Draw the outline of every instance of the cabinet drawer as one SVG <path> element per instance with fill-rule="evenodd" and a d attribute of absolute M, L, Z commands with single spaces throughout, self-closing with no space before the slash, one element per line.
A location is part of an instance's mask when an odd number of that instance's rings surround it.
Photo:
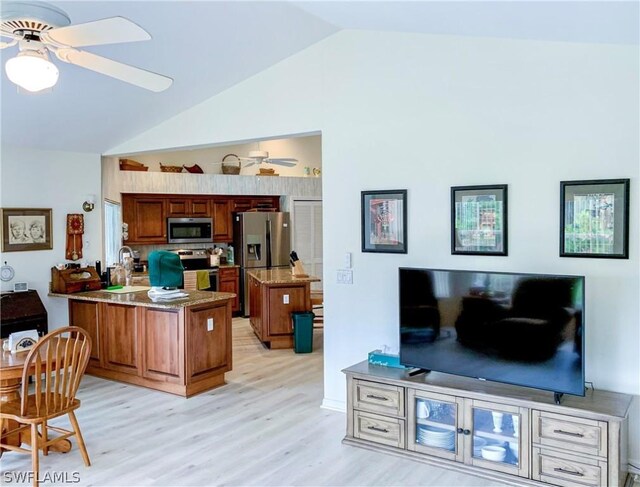
<path fill-rule="evenodd" d="M 354 380 L 353 385 L 354 408 L 366 411 L 374 412 L 403 417 L 405 416 L 404 397 L 404 388 L 400 387 L 359 380 Z"/>
<path fill-rule="evenodd" d="M 540 448 L 534 446 L 533 451 L 533 464 L 532 479 L 541 481 L 556 485 L 571 487 L 578 486 L 592 486 L 605 487 L 607 483 L 607 462 L 603 460 L 593 459 L 566 454 Z"/>
<path fill-rule="evenodd" d="M 586 419 L 533 410 L 532 414 L 533 422 L 533 443 L 537 443 L 573 451 L 607 457 L 607 423 Z"/>
<path fill-rule="evenodd" d="M 360 439 L 400 448 L 405 448 L 405 421 L 401 419 L 387 417 L 358 411 L 354 411 L 354 432 L 353 436 Z"/>

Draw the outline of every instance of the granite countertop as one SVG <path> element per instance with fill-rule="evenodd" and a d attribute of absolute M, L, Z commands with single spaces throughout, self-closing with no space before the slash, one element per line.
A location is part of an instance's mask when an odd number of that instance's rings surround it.
<path fill-rule="evenodd" d="M 180 291 L 188 294 L 188 296 L 169 301 L 154 301 L 147 296 L 147 290 L 124 293 L 113 293 L 103 290 L 93 291 L 66 294 L 50 292 L 48 295 L 52 297 L 59 297 L 77 300 L 100 302 L 104 302 L 116 304 L 126 304 L 146 307 L 176 309 L 212 302 L 228 300 L 234 298 L 236 295 L 232 293 L 203 291 Z"/>
<path fill-rule="evenodd" d="M 284 284 L 306 282 L 316 282 L 321 280 L 315 276 L 303 277 L 293 277 L 290 268 L 277 268 L 279 269 L 263 270 L 252 270 L 248 271 L 248 274 L 256 279 L 263 284 Z"/>

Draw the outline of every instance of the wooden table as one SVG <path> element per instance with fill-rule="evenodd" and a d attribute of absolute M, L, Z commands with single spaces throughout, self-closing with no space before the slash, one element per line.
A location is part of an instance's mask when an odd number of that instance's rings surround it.
<path fill-rule="evenodd" d="M 11 353 L 3 350 L 0 365 L 0 409 L 2 408 L 2 404 L 11 401 L 20 400 L 20 392 L 23 369 L 28 352 Z M 20 446 L 23 442 L 32 446 L 30 429 L 28 428 L 5 439 L 6 443 L 11 445 Z M 65 453 L 71 450 L 71 441 L 64 439 L 50 445 L 49 450 Z M 18 423 L 9 419 L 6 430 L 14 430 L 18 425 Z M 43 350 L 41 353 L 44 361 L 46 358 Z M 5 449 L 0 449 L 0 456 Z"/>

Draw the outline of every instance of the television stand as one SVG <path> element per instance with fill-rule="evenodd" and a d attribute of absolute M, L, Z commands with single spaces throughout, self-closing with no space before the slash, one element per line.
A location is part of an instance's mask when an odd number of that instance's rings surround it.
<path fill-rule="evenodd" d="M 431 372 L 431 370 L 421 368 L 417 368 L 412 370 L 407 374 L 411 377 L 423 374 L 427 374 Z"/>
<path fill-rule="evenodd" d="M 562 404 L 561 403 L 561 398 L 562 398 L 564 394 L 562 393 L 560 393 L 554 392 L 554 403 L 558 405 Z"/>
<path fill-rule="evenodd" d="M 517 486 L 564 486 L 621 487 L 627 479 L 627 418 L 632 395 L 589 389 L 584 397 L 566 395 L 559 404 L 560 394 L 539 390 L 451 375 L 433 371 L 428 374 L 412 375 L 408 370 L 370 364 L 365 361 L 343 370 L 347 378 L 347 431 L 342 443 L 391 454 Z"/>

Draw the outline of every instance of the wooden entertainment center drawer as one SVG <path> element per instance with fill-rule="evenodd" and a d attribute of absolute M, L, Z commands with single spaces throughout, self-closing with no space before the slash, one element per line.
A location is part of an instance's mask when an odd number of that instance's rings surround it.
<path fill-rule="evenodd" d="M 585 486 L 603 487 L 607 486 L 607 462 L 593 457 L 582 457 L 538 447 L 534 447 L 532 457 L 532 479 L 566 487 Z"/>
<path fill-rule="evenodd" d="M 543 411 L 532 410 L 532 440 L 534 444 L 557 447 L 572 452 L 580 452 L 603 457 L 607 457 L 607 450 L 608 426 L 607 422 L 556 414 Z"/>
<path fill-rule="evenodd" d="M 354 383 L 354 408 L 361 410 L 385 414 L 402 417 L 405 415 L 404 398 L 404 388 L 367 381 L 356 380 Z"/>
<path fill-rule="evenodd" d="M 405 448 L 405 421 L 401 419 L 387 417 L 380 415 L 367 413 L 359 411 L 354 411 L 354 437 L 373 442 L 400 448 Z"/>

